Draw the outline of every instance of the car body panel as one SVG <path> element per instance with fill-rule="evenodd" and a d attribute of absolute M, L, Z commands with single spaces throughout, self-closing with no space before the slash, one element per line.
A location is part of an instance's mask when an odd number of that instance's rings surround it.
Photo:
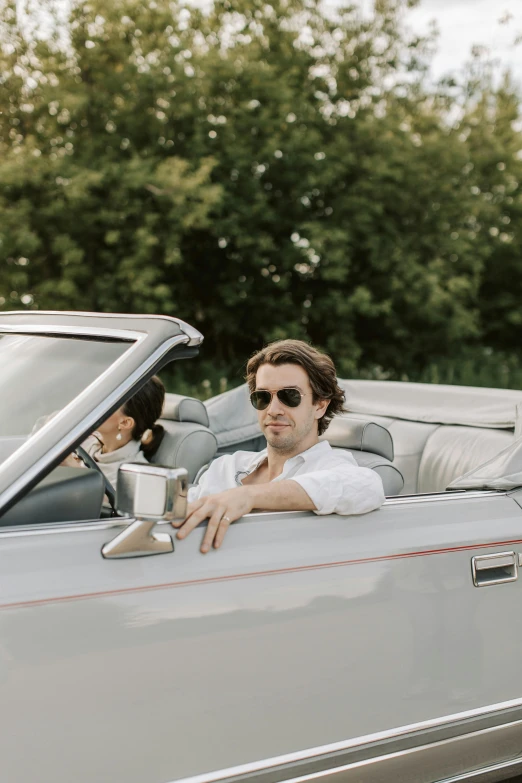
<path fill-rule="evenodd" d="M 492 783 L 522 768 L 522 760 L 519 755 L 522 699 L 509 702 L 417 724 L 390 731 L 359 737 L 353 740 L 321 747 L 216 772 L 185 779 L 182 783 L 229 783 L 247 779 L 252 783 L 277 783 L 288 780 L 304 782 L 326 777 L 345 783 L 381 783 L 397 779 L 404 783 L 439 780 L 442 774 L 446 783 L 471 779 L 479 783 Z M 496 751 L 499 761 L 490 761 L 492 745 L 490 738 L 497 740 Z"/>
<path fill-rule="evenodd" d="M 522 697 L 516 680 L 521 636 L 512 622 L 521 599 L 519 581 L 478 589 L 473 586 L 470 563 L 474 555 L 522 549 L 522 511 L 512 498 L 502 493 L 462 493 L 438 502 L 425 498 L 389 502 L 380 510 L 357 518 L 321 517 L 306 513 L 248 515 L 230 530 L 223 549 L 202 557 L 198 550 L 202 531 L 197 531 L 167 555 L 118 561 L 102 560 L 100 547 L 120 530 L 110 522 L 18 530 L 0 532 L 2 595 L 0 610 L 1 665 L 0 702 L 4 705 L 0 744 L 3 769 L 17 779 L 70 780 L 73 768 L 76 783 L 95 780 L 158 783 L 207 773 L 380 732 L 428 721 Z M 519 727 L 504 727 L 479 738 L 481 764 L 498 763 L 505 748 L 522 738 Z M 31 753 L 20 757 L 17 736 L 31 736 Z"/>

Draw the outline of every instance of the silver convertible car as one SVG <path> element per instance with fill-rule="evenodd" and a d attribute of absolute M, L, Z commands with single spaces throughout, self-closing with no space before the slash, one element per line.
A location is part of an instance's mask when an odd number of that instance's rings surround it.
<path fill-rule="evenodd" d="M 182 513 L 187 485 L 219 454 L 239 448 L 259 449 L 264 446 L 243 386 L 206 402 L 169 394 L 162 417 L 166 433 L 153 463 L 121 470 L 115 513 L 104 509 L 105 482 L 94 464 L 89 471 L 61 466 L 62 460 L 143 383 L 170 362 L 195 357 L 203 337 L 185 322 L 166 317 L 32 312 L 0 314 L 0 715 L 0 780 L 9 783 L 302 783 L 323 779 L 345 783 L 421 783 L 502 780 L 522 771 L 522 631 L 517 632 L 522 596 L 522 446 L 518 405 L 522 392 L 365 381 L 344 381 L 348 412 L 334 419 L 325 436 L 335 447 L 350 449 L 358 461 L 380 473 L 388 498 L 381 509 L 360 517 L 318 516 L 305 512 L 253 513 L 234 523 L 221 550 L 200 555 L 201 529 L 181 542 L 171 541 L 173 529 L 154 525 Z"/>

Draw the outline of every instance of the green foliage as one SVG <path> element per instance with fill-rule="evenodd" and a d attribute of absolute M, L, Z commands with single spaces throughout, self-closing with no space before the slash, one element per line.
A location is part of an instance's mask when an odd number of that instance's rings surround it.
<path fill-rule="evenodd" d="M 489 349 L 474 349 L 456 357 L 429 364 L 412 380 L 429 383 L 456 384 L 466 386 L 474 386 L 496 388 L 522 389 L 522 359 L 510 353 L 499 353 Z"/>
<path fill-rule="evenodd" d="M 218 0 L 206 11 L 171 1 L 95 0 L 74 5 L 66 23 L 48 7 L 47 27 L 55 32 L 43 39 L 19 22 L 14 0 L 0 2 L 0 306 L 132 312 L 159 312 L 182 317 L 205 334 L 206 377 L 213 392 L 240 381 L 244 358 L 266 341 L 286 335 L 308 339 L 332 352 L 342 376 L 375 372 L 417 378 L 482 345 L 519 355 L 522 284 L 520 221 L 522 217 L 522 140 L 516 91 L 508 80 L 495 88 L 488 72 L 476 67 L 462 85 L 429 86 L 427 79 L 432 41 L 415 38 L 402 25 L 408 0 L 379 0 L 372 18 L 362 18 L 354 6 L 341 7 L 335 17 L 314 0 Z M 178 380 L 192 389 L 197 382 L 189 373 Z"/>

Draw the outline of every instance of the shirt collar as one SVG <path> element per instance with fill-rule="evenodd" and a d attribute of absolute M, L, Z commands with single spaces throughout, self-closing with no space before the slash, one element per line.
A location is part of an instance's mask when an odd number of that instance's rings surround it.
<path fill-rule="evenodd" d="M 323 452 L 327 452 L 331 450 L 330 444 L 326 441 L 320 441 L 308 449 L 286 460 L 283 469 L 283 474 L 288 466 L 290 467 L 296 464 L 302 464 L 306 462 L 309 457 L 319 455 Z M 254 453 L 246 468 L 249 474 L 257 469 L 267 458 L 267 449 L 265 449 L 258 453 Z"/>
<path fill-rule="evenodd" d="M 331 447 L 328 441 L 320 441 L 308 449 L 296 455 L 285 462 L 285 469 L 287 465 L 302 464 L 308 461 L 312 457 L 319 455 L 323 452 L 331 451 Z"/>

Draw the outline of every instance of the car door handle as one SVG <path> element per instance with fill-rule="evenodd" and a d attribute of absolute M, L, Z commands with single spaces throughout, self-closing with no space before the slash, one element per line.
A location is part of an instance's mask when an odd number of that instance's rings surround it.
<path fill-rule="evenodd" d="M 500 584 L 515 581 L 518 576 L 518 566 L 516 553 L 512 551 L 478 556 L 473 557 L 471 562 L 473 583 L 477 587 Z"/>

